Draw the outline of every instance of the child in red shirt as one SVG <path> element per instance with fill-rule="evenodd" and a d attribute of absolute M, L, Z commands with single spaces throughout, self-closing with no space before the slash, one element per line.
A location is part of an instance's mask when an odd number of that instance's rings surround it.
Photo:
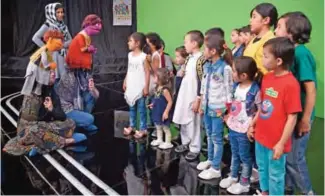
<path fill-rule="evenodd" d="M 300 94 L 300 89 L 299 84 L 293 75 L 289 70 L 289 66 L 292 64 L 294 57 L 294 44 L 287 38 L 272 38 L 263 45 L 263 65 L 270 72 L 263 77 L 261 89 L 262 106 L 255 128 L 251 127 L 247 134 L 250 139 L 255 138 L 256 142 L 255 146 L 256 160 L 260 177 L 260 186 L 262 194 L 279 195 L 283 195 L 285 187 L 285 169 L 286 155 L 291 149 L 291 138 L 293 130 L 297 120 L 297 113 L 301 111 Z"/>

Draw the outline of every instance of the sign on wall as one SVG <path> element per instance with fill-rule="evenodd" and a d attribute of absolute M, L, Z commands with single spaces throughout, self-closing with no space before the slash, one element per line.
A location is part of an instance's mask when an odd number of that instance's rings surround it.
<path fill-rule="evenodd" d="M 131 26 L 132 24 L 132 4 L 132 0 L 113 0 L 113 25 L 116 26 Z"/>

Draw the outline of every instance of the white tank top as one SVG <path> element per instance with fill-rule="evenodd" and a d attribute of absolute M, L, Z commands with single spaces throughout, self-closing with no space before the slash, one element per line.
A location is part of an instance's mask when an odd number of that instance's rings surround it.
<path fill-rule="evenodd" d="M 145 86 L 145 64 L 146 54 L 144 53 L 143 52 L 136 56 L 135 57 L 132 51 L 128 55 L 128 68 L 126 81 L 126 85 L 125 98 L 127 103 L 131 106 L 135 105 L 136 101 L 143 96 L 143 90 Z"/>

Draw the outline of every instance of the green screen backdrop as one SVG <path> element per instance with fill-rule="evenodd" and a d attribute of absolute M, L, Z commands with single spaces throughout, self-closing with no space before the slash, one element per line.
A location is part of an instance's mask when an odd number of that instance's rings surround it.
<path fill-rule="evenodd" d="M 203 33 L 210 28 L 215 27 L 219 27 L 223 28 L 226 34 L 226 40 L 230 45 L 230 34 L 232 29 L 244 26 L 249 23 L 249 17 L 251 9 L 256 5 L 265 1 L 257 0 L 139 0 L 137 3 L 137 31 L 144 32 L 157 32 L 164 40 L 166 44 L 166 51 L 174 57 L 174 49 L 183 44 L 183 39 L 186 32 L 196 29 L 201 30 Z M 305 13 L 311 21 L 313 28 L 311 37 L 311 41 L 307 46 L 312 52 L 316 60 L 317 66 L 317 71 L 318 89 L 316 105 L 316 116 L 324 118 L 324 49 L 323 45 L 324 41 L 324 0 L 268 0 L 276 6 L 280 15 L 290 11 L 301 11 Z"/>

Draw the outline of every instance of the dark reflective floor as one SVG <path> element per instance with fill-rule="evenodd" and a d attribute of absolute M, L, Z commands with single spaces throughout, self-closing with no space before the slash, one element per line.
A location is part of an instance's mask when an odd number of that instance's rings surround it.
<path fill-rule="evenodd" d="M 119 121 L 114 126 L 114 114 L 116 110 L 123 111 L 128 110 L 124 101 L 123 92 L 115 89 L 121 89 L 122 81 L 106 84 L 98 85 L 101 95 L 98 101 L 94 112 L 96 121 L 94 122 L 99 128 L 99 132 L 95 135 L 88 137 L 88 140 L 75 146 L 69 146 L 64 149 L 70 156 L 118 193 L 124 195 L 162 195 L 166 194 L 175 195 L 184 195 L 188 194 L 203 195 L 212 195 L 221 194 L 226 195 L 227 191 L 217 188 L 220 180 L 206 181 L 202 181 L 197 177 L 199 172 L 195 169 L 199 161 L 191 162 L 187 162 L 183 155 L 176 154 L 173 149 L 163 151 L 150 147 L 151 137 L 144 140 L 135 140 L 131 137 L 127 138 L 122 135 L 123 120 Z M 62 194 L 66 195 L 73 194 L 81 194 L 59 171 L 42 156 L 38 156 L 30 158 L 22 157 L 15 157 L 2 153 L 1 157 L 2 165 L 2 181 L 1 179 L 2 191 L 5 194 Z M 107 192 L 98 186 L 91 180 L 83 174 L 70 162 L 55 151 L 50 153 L 51 156 L 88 189 L 95 194 L 107 194 Z M 2 79 L 2 97 L 16 92 L 20 90 L 23 81 L 16 80 Z M 15 128 L 2 113 L 1 115 L 2 125 L 2 145 L 8 140 L 3 133 L 6 132 L 10 138 L 15 136 Z M 7 99 L 1 101 L 2 107 L 6 110 L 13 119 L 17 120 L 17 116 L 5 103 Z M 11 100 L 11 102 L 18 110 L 22 99 L 21 96 Z M 41 178 L 37 170 L 45 177 L 45 180 Z M 224 168 L 223 173 L 226 174 L 228 169 Z M 253 188 L 250 194 L 256 191 Z M 179 144 L 174 142 L 175 146 Z"/>

